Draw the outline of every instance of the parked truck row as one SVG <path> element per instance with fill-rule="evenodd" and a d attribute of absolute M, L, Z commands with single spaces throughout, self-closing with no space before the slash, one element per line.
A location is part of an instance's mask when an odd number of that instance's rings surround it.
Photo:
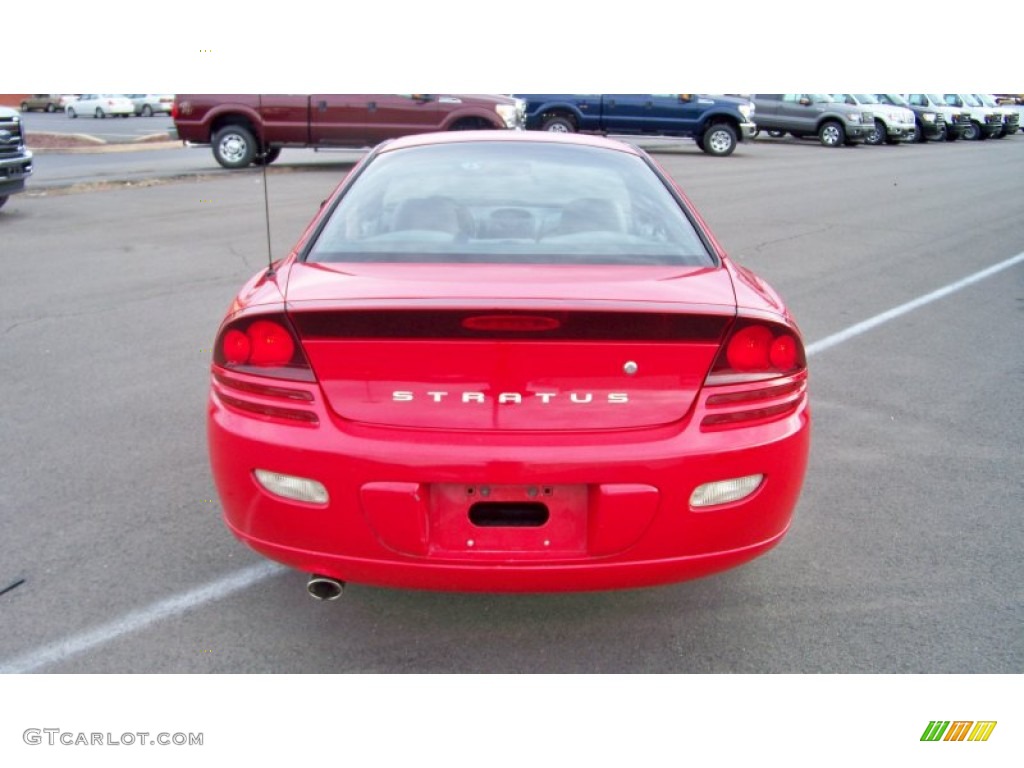
<path fill-rule="evenodd" d="M 705 154 L 722 157 L 732 154 L 739 143 L 753 139 L 762 130 L 773 136 L 814 137 L 827 146 L 1004 136 L 1017 131 L 1017 111 L 1007 110 L 1013 118 L 974 95 L 884 94 L 794 94 L 713 95 L 701 94 L 538 94 L 482 95 L 445 94 L 177 95 L 172 112 L 178 137 L 190 144 L 211 146 L 216 161 L 229 169 L 274 162 L 283 147 L 362 147 L 407 134 L 466 129 L 523 129 L 556 132 L 692 138 Z"/>

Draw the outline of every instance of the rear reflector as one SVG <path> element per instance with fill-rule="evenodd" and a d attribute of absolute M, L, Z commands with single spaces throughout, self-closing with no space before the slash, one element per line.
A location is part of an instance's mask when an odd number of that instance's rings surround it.
<path fill-rule="evenodd" d="M 325 487 L 320 483 L 314 480 L 277 473 L 261 469 L 255 469 L 254 475 L 261 486 L 270 493 L 288 499 L 317 504 L 326 504 L 329 498 Z"/>
<path fill-rule="evenodd" d="M 747 497 L 759 488 L 765 476 L 759 474 L 703 484 L 695 489 L 690 498 L 690 506 L 695 509 L 735 502 Z"/>

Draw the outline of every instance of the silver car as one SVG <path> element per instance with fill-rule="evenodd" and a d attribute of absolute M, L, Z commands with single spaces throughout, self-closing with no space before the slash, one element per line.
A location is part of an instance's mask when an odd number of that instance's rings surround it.
<path fill-rule="evenodd" d="M 173 106 L 174 96 L 169 94 L 126 94 L 127 98 L 131 100 L 134 106 L 134 115 L 140 116 L 149 117 L 159 113 L 166 114 L 170 114 Z"/>

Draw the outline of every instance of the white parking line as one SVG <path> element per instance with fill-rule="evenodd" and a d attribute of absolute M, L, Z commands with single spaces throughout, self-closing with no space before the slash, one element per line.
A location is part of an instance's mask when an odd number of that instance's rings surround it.
<path fill-rule="evenodd" d="M 856 324 L 809 345 L 805 349 L 807 358 L 865 333 L 874 328 L 980 281 L 1024 261 L 1024 251 L 1013 257 L 944 287 Z"/>
<path fill-rule="evenodd" d="M 0 663 L 0 674 L 33 672 L 51 664 L 62 661 L 106 643 L 118 637 L 133 633 L 159 621 L 184 613 L 203 604 L 221 599 L 287 570 L 284 566 L 270 562 L 264 562 L 240 570 L 195 589 L 162 600 L 95 628 L 15 658 Z"/>
<path fill-rule="evenodd" d="M 263 581 L 289 569 L 275 563 L 265 562 L 229 574 L 205 585 L 160 601 L 93 629 L 43 647 L 33 652 L 0 663 L 0 673 L 24 673 L 36 671 L 51 664 L 63 661 L 120 637 L 136 632 L 164 619 L 179 615 L 204 604 L 221 599 Z M 1024 261 L 1024 251 L 1013 257 L 925 295 L 856 324 L 807 346 L 805 354 L 809 357 L 843 343 L 883 324 L 940 299 Z"/>

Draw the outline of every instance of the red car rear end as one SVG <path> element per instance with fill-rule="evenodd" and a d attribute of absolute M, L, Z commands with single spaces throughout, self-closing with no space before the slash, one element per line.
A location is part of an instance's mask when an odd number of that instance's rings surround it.
<path fill-rule="evenodd" d="M 779 299 L 759 278 L 729 262 L 682 195 L 643 153 L 611 141 L 515 134 L 461 134 L 401 140 L 378 149 L 346 180 L 293 252 L 272 274 L 254 277 L 235 301 L 216 342 L 209 412 L 210 455 L 228 526 L 239 538 L 268 557 L 330 580 L 446 590 L 537 591 L 634 587 L 692 578 L 737 565 L 765 552 L 786 534 L 802 483 L 809 445 L 806 364 L 798 331 Z"/>

